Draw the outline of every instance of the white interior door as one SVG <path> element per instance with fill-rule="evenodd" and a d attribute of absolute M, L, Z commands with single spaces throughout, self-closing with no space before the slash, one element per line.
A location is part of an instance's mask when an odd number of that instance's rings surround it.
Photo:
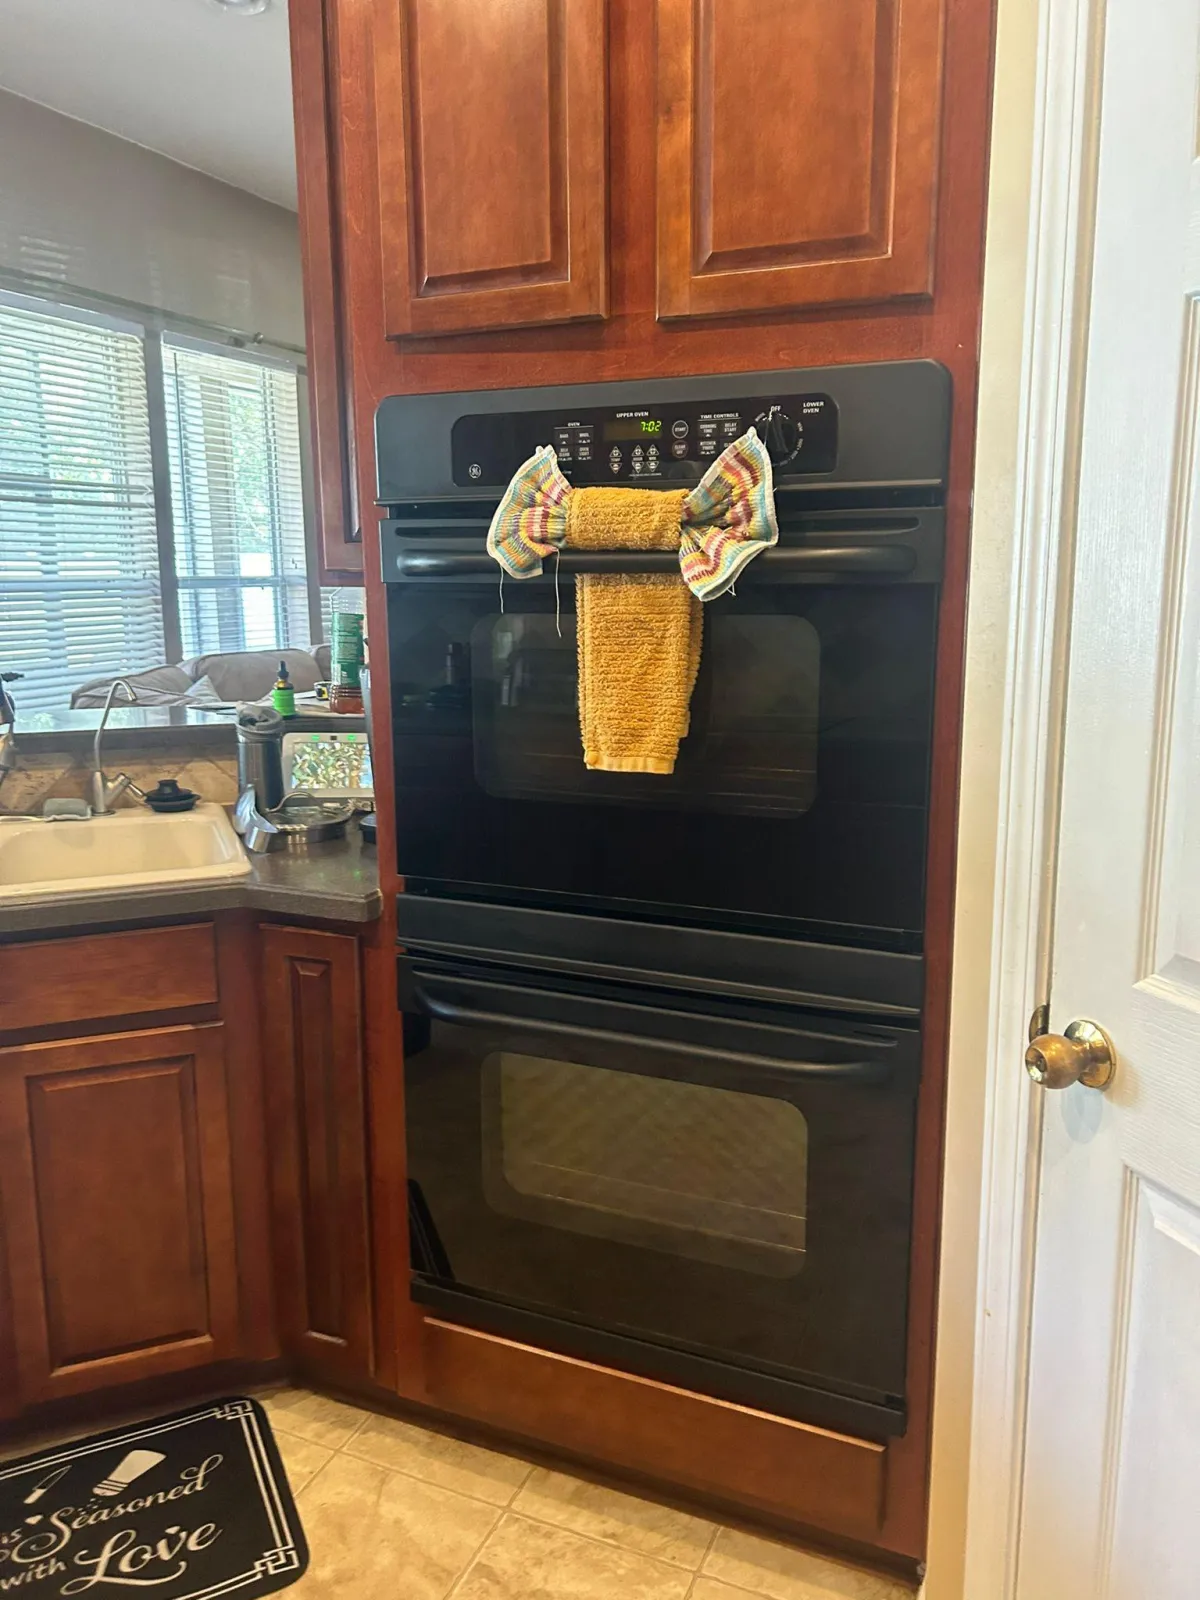
<path fill-rule="evenodd" d="M 1017 1587 L 1019 1600 L 1195 1600 L 1200 1593 L 1200 692 L 1200 129 L 1200 0 L 1108 0 L 1104 24 L 1097 219 L 1082 438 L 1054 929 L 1051 1027 L 1060 1034 L 1073 1018 L 1093 1019 L 1111 1034 L 1119 1057 L 1110 1088 L 1032 1089 L 1043 1098 L 1029 1399 Z"/>

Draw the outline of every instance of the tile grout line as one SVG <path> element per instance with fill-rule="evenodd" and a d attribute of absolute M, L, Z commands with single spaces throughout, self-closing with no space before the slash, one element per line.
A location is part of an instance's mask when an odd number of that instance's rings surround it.
<path fill-rule="evenodd" d="M 492 1512 L 494 1521 L 443 1599 L 453 1600 L 478 1562 L 485 1548 L 508 1515 L 581 1539 L 586 1543 L 648 1561 L 674 1574 L 689 1574 L 688 1588 L 681 1600 L 693 1600 L 696 1585 L 702 1576 L 723 1584 L 748 1600 L 771 1600 L 762 1590 L 746 1588 L 725 1578 L 716 1578 L 708 1568 L 708 1561 L 724 1528 L 722 1523 L 712 1523 L 698 1567 L 689 1568 L 671 1560 L 598 1535 L 591 1534 L 514 1504 L 538 1468 L 536 1463 L 525 1463 L 526 1473 L 503 1504 L 448 1486 L 399 1467 L 388 1465 L 353 1452 L 349 1449 L 373 1416 L 387 1414 L 364 1411 L 343 1444 L 335 1446 L 320 1446 L 316 1441 L 291 1432 L 290 1437 L 330 1451 L 329 1460 L 315 1471 L 296 1496 L 298 1501 L 338 1454 L 388 1474 L 459 1496 Z M 640 1504 L 655 1504 L 635 1495 L 629 1496 Z M 613 1489 L 615 1493 L 629 1494 L 629 1490 Z M 287 1428 L 275 1428 L 281 1433 L 290 1434 Z"/>
<path fill-rule="evenodd" d="M 565 1532 L 601 1547 L 652 1561 L 673 1572 L 691 1573 L 693 1580 L 703 1572 L 704 1563 L 721 1530 L 721 1524 L 712 1525 L 698 1566 L 693 1568 L 682 1563 L 623 1543 L 618 1540 L 583 1531 L 566 1523 L 523 1507 L 519 1508 L 514 1504 L 538 1467 L 530 1462 L 524 1477 L 511 1491 L 508 1499 L 502 1503 L 485 1499 L 464 1489 L 451 1487 L 412 1471 L 353 1452 L 349 1448 L 369 1419 L 376 1414 L 367 1412 L 343 1445 L 330 1448 L 333 1455 L 344 1454 L 351 1460 L 390 1474 L 461 1497 L 496 1513 L 500 1518 L 508 1513 L 541 1526 Z M 656 1504 L 635 1495 L 629 1496 L 640 1504 Z M 314 1479 L 330 1463 L 326 1462 L 313 1475 Z M 628 1494 L 628 1490 L 614 1489 L 613 1493 Z M 304 1443 L 315 1444 L 314 1440 L 302 1439 Z M 303 1436 L 292 1434 L 296 1439 Z M 288 1430 L 276 1429 L 281 1433 Z M 693 1515 L 685 1512 L 681 1515 Z"/>
<path fill-rule="evenodd" d="M 565 1523 L 514 1504 L 536 1468 L 531 1464 L 525 1478 L 513 1488 L 508 1500 L 502 1503 L 485 1499 L 462 1488 L 454 1488 L 406 1469 L 353 1453 L 342 1447 L 333 1454 L 346 1453 L 349 1459 L 395 1476 L 460 1497 L 502 1516 L 509 1513 L 537 1525 L 565 1532 L 599 1546 L 652 1561 L 674 1572 L 691 1572 L 694 1576 L 702 1570 L 702 1564 L 721 1527 L 714 1526 L 706 1543 L 700 1567 L 693 1568 L 669 1559 L 593 1533 L 588 1533 Z M 641 1504 L 654 1504 L 634 1496 Z"/>
<path fill-rule="evenodd" d="M 458 1592 L 478 1561 L 484 1549 L 501 1524 L 508 1508 L 493 1508 L 496 1512 L 495 1519 L 475 1550 L 451 1585 L 444 1600 L 453 1600 L 453 1596 Z"/>
<path fill-rule="evenodd" d="M 543 1526 L 567 1532 L 594 1544 L 655 1562 L 675 1572 L 691 1572 L 694 1576 L 701 1574 L 703 1561 L 712 1543 L 712 1534 L 701 1558 L 701 1566 L 693 1568 L 663 1556 L 654 1554 L 597 1534 L 585 1533 L 580 1529 L 510 1503 L 506 1509 L 516 1516 Z M 643 1504 L 654 1504 L 654 1502 L 638 1501 Z"/>
<path fill-rule="evenodd" d="M 327 1461 L 322 1463 L 310 1476 L 299 1490 L 294 1491 L 294 1498 L 298 1504 L 301 1498 L 332 1462 L 337 1452 L 331 1450 Z"/>
<path fill-rule="evenodd" d="M 723 1529 L 723 1524 L 714 1523 L 712 1531 L 697 1569 L 697 1575 L 704 1573 L 709 1559 L 714 1550 L 719 1536 Z"/>
<path fill-rule="evenodd" d="M 430 1477 L 347 1450 L 343 1448 L 335 1453 L 345 1453 L 349 1459 L 436 1489 L 455 1495 L 495 1511 L 506 1511 L 511 1509 L 513 1501 L 523 1487 L 527 1479 L 514 1487 L 507 1501 L 501 1502 L 485 1499 L 481 1496 L 460 1488 L 453 1488 Z"/>
<path fill-rule="evenodd" d="M 656 1565 L 673 1574 L 690 1574 L 693 1579 L 701 1575 L 701 1569 L 692 1569 L 642 1550 L 588 1533 L 562 1523 L 547 1520 L 511 1506 L 504 1508 L 504 1514 L 562 1533 L 608 1550 Z"/>

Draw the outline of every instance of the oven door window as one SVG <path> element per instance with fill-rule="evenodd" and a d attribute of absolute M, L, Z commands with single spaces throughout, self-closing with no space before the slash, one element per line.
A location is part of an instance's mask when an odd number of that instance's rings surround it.
<path fill-rule="evenodd" d="M 784 1278 L 802 1271 L 806 1246 L 808 1128 L 801 1110 L 786 1101 L 701 1083 L 645 1076 L 550 1057 L 499 1051 L 482 1062 L 484 1192 L 489 1205 L 502 1215 L 749 1273 Z"/>
<path fill-rule="evenodd" d="M 475 777 L 483 791 L 498 799 L 580 801 L 744 815 L 800 816 L 809 810 L 816 796 L 818 723 L 820 703 L 820 639 L 810 620 L 796 615 L 710 610 L 706 610 L 701 670 L 691 706 L 691 728 L 672 776 L 645 777 L 589 772 L 582 762 L 578 721 L 575 616 L 532 613 L 486 616 L 474 626 L 470 643 Z"/>

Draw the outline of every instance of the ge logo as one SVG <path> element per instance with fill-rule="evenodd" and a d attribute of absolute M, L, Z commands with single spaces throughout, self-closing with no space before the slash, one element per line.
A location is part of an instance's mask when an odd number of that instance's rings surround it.
<path fill-rule="evenodd" d="M 482 467 L 480 463 L 476 462 L 472 462 L 468 468 L 468 475 L 473 480 L 479 480 L 482 476 Z"/>

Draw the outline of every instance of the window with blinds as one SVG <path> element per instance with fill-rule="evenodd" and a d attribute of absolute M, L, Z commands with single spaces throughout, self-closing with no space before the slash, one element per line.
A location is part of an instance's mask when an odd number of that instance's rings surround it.
<path fill-rule="evenodd" d="M 296 370 L 164 339 L 163 353 L 178 603 L 184 656 L 308 644 L 310 634 Z"/>
<path fill-rule="evenodd" d="M 24 673 L 17 696 L 26 725 L 31 713 L 67 706 L 72 688 L 93 677 L 151 666 L 165 658 L 142 332 L 106 320 L 28 311 L 0 301 L 0 670 Z"/>

